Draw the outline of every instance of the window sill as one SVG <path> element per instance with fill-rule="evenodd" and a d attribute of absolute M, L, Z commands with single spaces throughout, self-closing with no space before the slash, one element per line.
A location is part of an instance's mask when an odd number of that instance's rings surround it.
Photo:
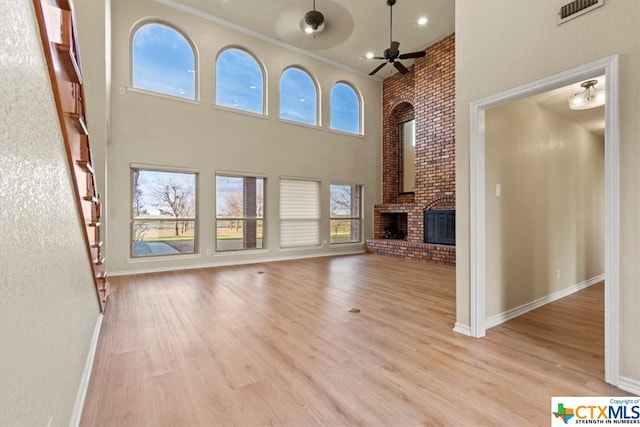
<path fill-rule="evenodd" d="M 147 90 L 131 87 L 126 87 L 126 91 L 155 97 L 163 98 L 169 100 L 183 102 L 188 103 L 194 105 L 201 105 L 201 102 L 198 100 L 180 97 Z M 123 95 L 122 88 L 120 94 Z"/>
<path fill-rule="evenodd" d="M 261 249 L 243 249 L 223 251 L 216 251 L 210 256 L 215 257 L 224 257 L 237 256 L 257 254 L 268 254 L 270 249 L 264 248 Z"/>
<path fill-rule="evenodd" d="M 304 127 L 310 129 L 322 130 L 322 127 L 319 125 L 310 124 L 302 122 L 298 122 L 298 121 L 281 118 L 279 118 L 280 123 L 285 123 L 291 125 L 295 125 Z"/>
<path fill-rule="evenodd" d="M 198 253 L 194 254 L 187 254 L 179 255 L 181 254 L 171 255 L 164 255 L 142 257 L 130 258 L 127 259 L 127 264 L 141 264 L 155 262 L 162 262 L 179 260 L 198 259 L 202 258 L 202 255 Z"/>
<path fill-rule="evenodd" d="M 361 139 L 365 139 L 367 137 L 363 134 L 359 134 L 342 131 L 334 129 L 329 129 L 329 132 L 344 136 L 348 136 L 357 138 Z"/>
<path fill-rule="evenodd" d="M 268 114 L 262 113 L 257 113 L 240 109 L 213 104 L 212 106 L 214 109 L 229 112 L 247 116 L 263 119 L 269 119 L 269 118 Z"/>

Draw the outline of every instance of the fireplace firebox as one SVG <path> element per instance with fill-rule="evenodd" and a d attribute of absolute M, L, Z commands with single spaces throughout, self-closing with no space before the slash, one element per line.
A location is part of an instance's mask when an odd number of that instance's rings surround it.
<path fill-rule="evenodd" d="M 447 245 L 455 245 L 455 210 L 424 210 L 424 243 Z"/>

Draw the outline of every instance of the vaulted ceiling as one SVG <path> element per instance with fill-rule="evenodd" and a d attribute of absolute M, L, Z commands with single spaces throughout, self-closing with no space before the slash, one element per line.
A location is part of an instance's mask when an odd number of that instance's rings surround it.
<path fill-rule="evenodd" d="M 301 26 L 305 13 L 313 9 L 314 0 L 155 0 L 160 3 L 248 33 L 356 71 L 362 74 L 367 74 L 380 64 L 382 60 L 364 59 L 368 51 L 379 57 L 390 45 L 390 8 L 385 0 L 315 0 L 315 8 L 325 16 L 325 28 L 314 36 L 304 33 Z M 400 42 L 400 53 L 423 50 L 431 44 L 455 31 L 455 0 L 396 0 L 393 10 L 392 40 Z M 591 110 L 572 111 L 567 108 L 567 99 L 571 94 L 580 91 L 579 82 L 575 84 L 533 97 L 531 100 L 548 108 L 568 119 L 603 135 L 603 107 Z M 394 67 L 386 66 L 376 74 L 377 78 L 384 79 L 397 72 Z M 428 18 L 426 25 L 420 25 L 417 20 L 422 17 Z M 403 65 L 409 66 L 413 60 L 402 60 Z M 600 87 L 605 86 L 602 80 Z"/>
<path fill-rule="evenodd" d="M 325 16 L 325 28 L 314 36 L 304 33 L 300 26 L 305 13 L 313 9 L 313 0 L 155 0 L 160 3 L 202 16 L 220 23 L 233 26 L 259 36 L 302 50 L 363 73 L 371 72 L 382 61 L 363 59 L 368 52 L 380 57 L 390 44 L 390 8 L 385 0 L 315 0 L 315 8 Z M 400 43 L 400 54 L 423 50 L 434 42 L 454 32 L 455 0 L 398 0 L 393 7 L 393 40 Z M 388 66 L 375 75 L 385 78 L 398 71 Z M 419 17 L 426 17 L 428 21 L 425 26 L 418 23 Z M 403 64 L 407 66 L 413 61 L 404 59 Z"/>

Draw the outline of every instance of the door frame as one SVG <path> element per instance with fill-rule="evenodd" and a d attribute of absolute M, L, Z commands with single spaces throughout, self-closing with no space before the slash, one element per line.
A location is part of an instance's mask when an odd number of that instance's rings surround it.
<path fill-rule="evenodd" d="M 619 376 L 619 252 L 620 229 L 619 208 L 620 204 L 619 135 L 619 57 L 615 55 L 591 63 L 580 66 L 516 88 L 471 102 L 470 154 L 471 158 L 470 179 L 470 334 L 478 339 L 486 334 L 486 264 L 485 169 L 485 110 L 537 94 L 602 75 L 606 75 L 605 90 L 606 95 L 605 114 L 605 189 L 604 223 L 605 329 L 605 382 L 618 386 Z"/>

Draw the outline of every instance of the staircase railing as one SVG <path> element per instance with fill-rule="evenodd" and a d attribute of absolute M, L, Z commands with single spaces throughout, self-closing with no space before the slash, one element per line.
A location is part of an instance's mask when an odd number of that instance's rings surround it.
<path fill-rule="evenodd" d="M 109 291 L 105 261 L 102 251 L 101 229 L 102 207 L 99 194 L 96 189 L 95 175 L 88 130 L 85 117 L 85 102 L 73 6 L 71 0 L 33 0 L 34 4 L 59 119 L 72 179 L 79 216 L 82 222 L 86 246 L 101 311 L 104 311 Z"/>

